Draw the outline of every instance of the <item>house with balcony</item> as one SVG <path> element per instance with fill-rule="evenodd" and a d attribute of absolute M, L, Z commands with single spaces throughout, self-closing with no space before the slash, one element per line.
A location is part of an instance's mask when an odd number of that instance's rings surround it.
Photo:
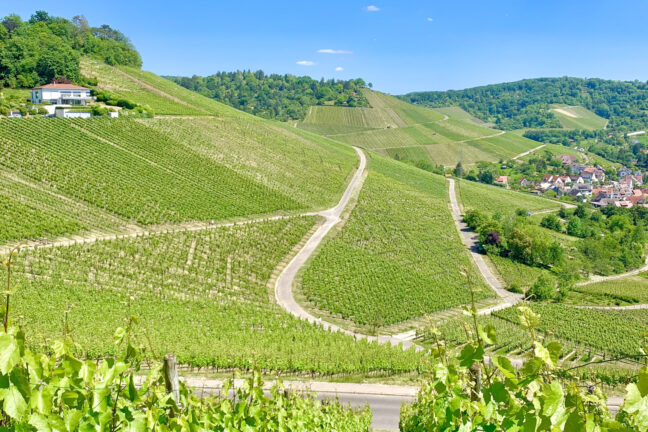
<path fill-rule="evenodd" d="M 52 105 L 86 105 L 93 100 L 90 89 L 76 85 L 53 82 L 42 86 L 36 87 L 31 91 L 31 102 L 34 104 L 48 103 Z"/>

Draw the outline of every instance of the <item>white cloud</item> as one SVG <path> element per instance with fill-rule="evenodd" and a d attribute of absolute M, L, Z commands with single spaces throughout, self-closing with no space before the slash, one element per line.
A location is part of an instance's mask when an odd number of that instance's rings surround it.
<path fill-rule="evenodd" d="M 380 10 L 381 9 L 374 5 L 371 5 L 367 7 L 367 11 L 372 12 L 376 12 Z"/>
<path fill-rule="evenodd" d="M 335 68 L 335 71 L 340 72 L 344 70 L 344 68 L 343 67 L 339 67 L 339 66 Z"/>
<path fill-rule="evenodd" d="M 315 65 L 315 62 L 306 60 L 300 60 L 302 61 L 297 61 L 296 64 L 303 66 L 311 66 Z"/>
<path fill-rule="evenodd" d="M 427 19 L 428 22 L 433 22 L 434 21 L 433 18 L 429 17 Z"/>
<path fill-rule="evenodd" d="M 324 49 L 321 49 L 317 51 L 318 53 L 329 54 L 353 54 L 353 52 L 348 50 L 325 49 Z"/>

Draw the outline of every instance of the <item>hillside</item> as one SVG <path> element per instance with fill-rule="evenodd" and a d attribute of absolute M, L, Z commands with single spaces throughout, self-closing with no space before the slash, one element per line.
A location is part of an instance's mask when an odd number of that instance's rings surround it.
<path fill-rule="evenodd" d="M 495 161 L 509 158 L 538 146 L 537 143 L 519 136 L 495 130 L 479 125 L 467 118 L 465 113 L 455 110 L 446 114 L 404 102 L 391 96 L 366 89 L 363 91 L 370 104 L 369 108 L 312 107 L 304 120 L 297 123 L 297 127 L 321 134 L 341 142 L 373 150 L 396 159 L 430 166 L 441 165 L 454 167 L 460 160 L 465 165 L 470 165 L 482 160 Z"/>
<path fill-rule="evenodd" d="M 556 115 L 552 109 L 554 104 L 583 107 L 595 115 L 609 121 L 608 128 L 622 132 L 645 129 L 648 125 L 647 104 L 644 94 L 648 88 L 647 83 L 637 81 L 627 82 L 598 79 L 586 79 L 567 77 L 561 78 L 550 78 L 528 79 L 515 82 L 490 85 L 461 90 L 414 92 L 399 97 L 404 100 L 430 107 L 458 106 L 485 122 L 493 123 L 499 128 L 505 130 L 528 128 L 554 128 L 569 127 L 601 128 L 605 125 L 600 120 L 594 123 L 584 124 L 564 123 L 566 119 Z"/>
<path fill-rule="evenodd" d="M 205 77 L 194 76 L 190 77 L 181 77 L 167 76 L 166 78 L 188 89 L 246 112 L 265 118 L 275 119 L 283 121 L 303 119 L 311 106 L 320 105 L 330 105 L 354 107 L 367 106 L 368 102 L 360 91 L 366 85 L 363 79 L 339 80 L 330 79 L 317 81 L 308 76 L 300 76 L 272 74 L 268 75 L 261 70 L 254 72 L 247 71 L 221 72 Z"/>

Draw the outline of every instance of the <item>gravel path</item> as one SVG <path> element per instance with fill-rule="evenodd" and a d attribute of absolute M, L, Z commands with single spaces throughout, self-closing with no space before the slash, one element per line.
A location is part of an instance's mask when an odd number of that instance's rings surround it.
<path fill-rule="evenodd" d="M 472 257 L 475 264 L 486 282 L 502 300 L 499 304 L 479 311 L 479 315 L 487 315 L 495 311 L 512 306 L 522 301 L 523 295 L 512 293 L 505 289 L 486 263 L 482 254 L 479 253 L 478 235 L 471 230 L 465 223 L 457 200 L 455 188 L 455 179 L 448 179 L 449 185 L 449 194 L 451 211 L 454 221 L 463 243 L 468 249 Z"/>

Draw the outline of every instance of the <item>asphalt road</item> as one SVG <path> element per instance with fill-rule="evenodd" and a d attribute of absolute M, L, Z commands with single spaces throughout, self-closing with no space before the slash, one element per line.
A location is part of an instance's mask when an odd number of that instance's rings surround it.
<path fill-rule="evenodd" d="M 373 414 L 372 423 L 372 428 L 381 431 L 399 431 L 400 408 L 403 403 L 409 403 L 413 401 L 415 397 L 407 396 L 354 394 L 342 393 L 344 394 L 337 394 L 337 397 L 341 404 L 349 405 L 356 408 L 362 408 L 368 404 Z M 317 397 L 319 400 L 328 399 L 335 399 L 336 393 L 324 393 L 320 392 Z"/>

